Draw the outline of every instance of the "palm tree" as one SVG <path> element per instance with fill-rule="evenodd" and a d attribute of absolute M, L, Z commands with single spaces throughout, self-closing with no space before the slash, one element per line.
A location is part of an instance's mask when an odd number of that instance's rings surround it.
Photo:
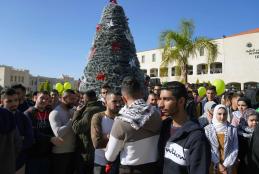
<path fill-rule="evenodd" d="M 202 48 L 206 49 L 208 53 L 207 55 L 207 59 L 208 65 L 209 65 L 214 62 L 217 56 L 218 52 L 217 45 L 215 44 L 209 39 L 205 37 L 201 37 L 193 38 L 194 26 L 194 24 L 192 20 L 181 20 L 180 31 L 181 32 L 170 31 L 172 30 L 165 31 L 161 33 L 160 38 L 160 42 L 162 46 L 163 50 L 162 58 L 162 62 L 161 67 L 167 66 L 170 62 L 175 62 L 176 64 L 180 69 L 182 78 L 185 83 L 189 82 L 187 78 L 188 72 L 187 73 L 188 68 L 188 60 L 192 55 L 192 57 L 196 57 L 197 51 Z"/>

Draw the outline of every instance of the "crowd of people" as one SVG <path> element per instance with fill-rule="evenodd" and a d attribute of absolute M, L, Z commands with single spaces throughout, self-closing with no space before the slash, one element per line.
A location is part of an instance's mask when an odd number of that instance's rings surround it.
<path fill-rule="evenodd" d="M 99 91 L 99 97 L 93 89 L 82 93 L 69 89 L 60 94 L 55 89 L 50 92 L 46 91 L 34 92 L 31 98 L 26 98 L 26 88 L 20 84 L 1 90 L 0 125 L 0 174 L 117 174 L 230 174 L 259 173 L 259 135 L 258 114 L 256 110 L 258 103 L 252 105 L 250 99 L 245 94 L 235 91 L 228 91 L 217 97 L 215 86 L 208 86 L 205 97 L 200 97 L 196 89 L 176 81 L 150 86 L 147 80 L 144 86 L 133 77 L 129 76 L 124 78 L 121 87 L 121 91 L 114 91 L 108 84 L 104 84 Z"/>

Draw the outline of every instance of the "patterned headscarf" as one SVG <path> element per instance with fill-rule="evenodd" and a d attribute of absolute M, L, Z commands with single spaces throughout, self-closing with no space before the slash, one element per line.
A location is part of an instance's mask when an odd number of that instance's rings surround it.
<path fill-rule="evenodd" d="M 248 110 L 247 108 L 243 114 L 243 116 L 240 120 L 240 123 L 238 127 L 238 134 L 242 136 L 247 138 L 251 138 L 254 130 L 254 128 L 252 128 L 248 127 L 248 123 L 247 123 L 249 116 L 254 115 L 258 116 L 257 115 L 257 114 L 256 110 L 252 109 L 253 108 L 248 108 Z"/>

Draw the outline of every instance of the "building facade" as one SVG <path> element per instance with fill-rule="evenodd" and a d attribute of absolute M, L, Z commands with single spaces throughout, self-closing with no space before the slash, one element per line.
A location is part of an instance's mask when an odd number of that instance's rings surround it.
<path fill-rule="evenodd" d="M 188 83 L 198 83 L 206 82 L 210 81 L 212 83 L 216 79 L 220 79 L 224 80 L 228 87 L 231 86 L 235 86 L 236 88 L 243 89 L 249 86 L 259 88 L 259 27 L 258 29 L 252 30 L 229 36 L 225 36 L 222 38 L 213 40 L 218 47 L 218 56 L 215 62 L 209 65 L 206 58 L 207 54 L 206 50 L 203 48 L 197 51 L 197 57 L 190 57 L 188 60 Z M 161 82 L 172 81 L 180 79 L 180 73 L 178 68 L 175 63 L 170 63 L 168 66 L 164 67 L 161 66 L 162 58 L 162 49 L 155 49 L 153 50 L 143 51 L 137 53 L 141 68 L 144 72 L 152 78 L 160 78 Z"/>
<path fill-rule="evenodd" d="M 38 91 L 40 87 L 40 85 L 48 81 L 51 87 L 55 89 L 55 84 L 59 82 L 59 83 L 70 82 L 72 86 L 73 89 L 78 89 L 78 81 L 74 79 L 74 78 L 67 75 L 63 75 L 59 78 L 55 78 L 40 76 L 34 76 L 30 74 L 29 70 L 20 69 L 16 69 L 10 66 L 2 65 L 0 65 L 0 86 L 3 87 L 10 87 L 17 84 L 21 84 L 26 87 L 27 91 Z"/>

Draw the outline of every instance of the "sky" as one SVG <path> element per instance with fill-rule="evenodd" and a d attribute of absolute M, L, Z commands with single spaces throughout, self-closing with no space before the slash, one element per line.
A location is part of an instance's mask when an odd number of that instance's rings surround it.
<path fill-rule="evenodd" d="M 87 63 L 87 58 L 96 29 L 96 26 L 100 20 L 103 8 L 108 4 L 109 0 L 0 0 L 0 65 L 2 64 L 21 69 L 28 69 L 33 76 L 39 75 L 50 77 L 59 77 L 63 74 L 69 75 L 78 79 L 83 75 L 83 71 Z M 259 4 L 259 0 L 118 0 L 118 3 L 123 7 L 127 17 L 129 18 L 129 26 L 134 39 L 137 51 L 149 50 L 159 47 L 159 36 L 162 31 L 170 29 L 176 31 L 179 29 L 179 23 L 181 19 L 192 19 L 196 25 L 194 36 L 205 36 L 213 39 L 220 38 L 224 35 L 231 35 L 252 29 L 259 28 L 259 15 L 258 10 Z"/>

